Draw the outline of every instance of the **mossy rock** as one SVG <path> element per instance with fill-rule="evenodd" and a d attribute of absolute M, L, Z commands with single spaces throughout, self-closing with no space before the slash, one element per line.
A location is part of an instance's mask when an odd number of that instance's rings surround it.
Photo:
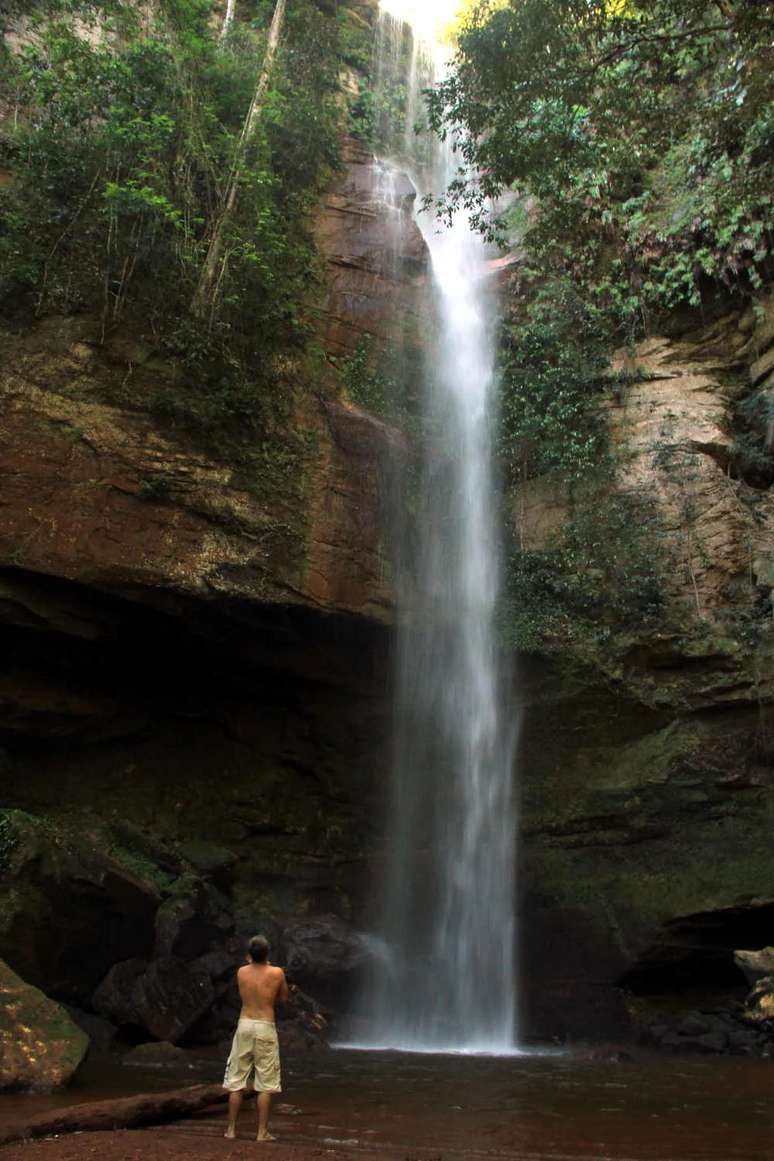
<path fill-rule="evenodd" d="M 89 1037 L 70 1018 L 65 1009 L 14 973 L 4 961 L 0 960 L 0 1089 L 24 1089 L 47 1090 L 61 1087 L 69 1083 L 85 1057 L 89 1046 Z"/>

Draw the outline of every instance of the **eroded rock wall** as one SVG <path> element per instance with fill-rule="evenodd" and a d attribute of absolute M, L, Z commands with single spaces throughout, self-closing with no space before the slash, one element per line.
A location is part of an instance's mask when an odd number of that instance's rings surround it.
<path fill-rule="evenodd" d="M 557 1035 L 617 1034 L 648 1023 L 648 1007 L 659 995 L 668 1008 L 733 1005 L 745 992 L 744 980 L 732 961 L 735 946 L 765 947 L 773 936 L 774 864 L 770 839 L 774 798 L 774 624 L 771 613 L 774 496 L 760 457 L 744 458 L 744 438 L 762 448 L 768 432 L 740 425 L 744 402 L 765 388 L 765 361 L 772 342 L 771 305 L 684 331 L 681 337 L 652 337 L 627 356 L 628 383 L 605 405 L 619 467 L 605 492 L 577 489 L 574 498 L 538 480 L 526 486 L 515 505 L 526 547 L 545 547 L 580 507 L 605 503 L 614 492 L 648 496 L 658 533 L 651 551 L 662 555 L 663 605 L 658 615 L 634 630 L 614 625 L 596 648 L 570 646 L 550 662 L 526 666 L 521 694 L 527 700 L 522 749 L 522 830 L 523 952 L 528 1027 Z"/>

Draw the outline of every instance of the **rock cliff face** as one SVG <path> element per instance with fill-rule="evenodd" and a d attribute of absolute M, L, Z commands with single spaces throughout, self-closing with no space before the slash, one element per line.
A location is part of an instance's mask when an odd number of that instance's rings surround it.
<path fill-rule="evenodd" d="M 146 994 L 188 1013 L 183 1027 L 145 1029 L 146 1034 L 216 1039 L 234 1013 L 226 982 L 241 954 L 239 938 L 263 926 L 287 956 L 304 940 L 297 916 L 311 914 L 318 939 L 361 906 L 367 881 L 363 871 L 385 776 L 389 714 L 391 586 L 384 497 L 388 475 L 406 453 L 401 435 L 341 399 L 333 359 L 364 341 L 381 339 L 409 318 L 424 255 L 416 239 L 412 255 L 396 255 L 390 221 L 377 205 L 378 176 L 366 154 L 349 145 L 349 166 L 332 191 L 319 228 L 331 265 L 330 294 L 320 325 L 331 361 L 316 389 L 299 393 L 292 423 L 249 459 L 209 451 L 147 404 L 166 383 L 181 388 L 182 369 L 129 331 L 104 335 L 90 317 L 47 318 L 2 336 L 0 447 L 0 635 L 5 661 L 0 682 L 1 807 L 24 808 L 0 817 L 0 894 L 5 902 L 0 942 L 13 967 L 82 1009 L 98 1006 L 94 991 L 116 963 L 132 986 L 102 988 L 136 1036 Z M 196 950 L 158 941 L 167 911 L 187 907 Z M 170 995 L 167 983 L 192 953 L 198 974 L 184 996 Z M 321 994 L 340 1005 L 341 982 L 327 960 L 321 971 Z M 206 919 L 208 891 L 221 891 L 222 930 Z M 31 932 L 52 922 L 60 936 L 38 946 Z M 99 918 L 113 915 L 109 936 L 93 945 Z M 304 953 L 304 980 L 316 980 L 315 955 Z M 300 1008 L 296 1032 L 309 1021 Z"/>
<path fill-rule="evenodd" d="M 556 684 L 562 665 L 534 670 L 525 683 L 539 694 L 526 714 L 524 744 L 523 858 L 525 979 L 533 981 L 530 1019 L 542 1030 L 589 1032 L 593 1024 L 619 1030 L 644 1016 L 631 994 L 683 993 L 711 1004 L 744 993 L 744 979 L 733 963 L 734 947 L 766 947 L 774 920 L 774 866 L 769 835 L 774 806 L 772 560 L 774 549 L 774 499 L 763 459 L 748 453 L 771 439 L 757 393 L 772 337 L 770 304 L 756 314 L 734 315 L 676 337 L 654 337 L 641 344 L 631 360 L 629 385 L 608 407 L 608 420 L 621 465 L 612 489 L 649 495 L 660 529 L 652 551 L 664 556 L 664 605 L 657 619 L 635 632 L 617 634 L 582 660 L 608 679 L 600 689 L 582 668 Z M 537 481 L 518 505 L 528 546 L 542 545 L 571 513 L 570 501 Z M 629 1010 L 616 986 L 629 989 Z M 605 502 L 588 494 L 575 503 Z"/>
<path fill-rule="evenodd" d="M 348 137 L 342 146 L 343 173 L 328 192 L 318 217 L 316 236 L 329 262 L 328 294 L 321 308 L 322 328 L 326 350 L 333 356 L 351 355 L 365 339 L 387 344 L 422 347 L 423 286 L 428 264 L 427 249 L 418 227 L 410 221 L 416 192 L 405 174 L 387 176 L 364 145 Z"/>

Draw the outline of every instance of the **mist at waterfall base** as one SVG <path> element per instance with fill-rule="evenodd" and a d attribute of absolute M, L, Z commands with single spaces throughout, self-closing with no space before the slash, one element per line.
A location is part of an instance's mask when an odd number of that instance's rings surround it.
<path fill-rule="evenodd" d="M 494 306 L 487 289 L 485 245 L 462 214 L 443 227 L 431 211 L 416 216 L 431 257 L 428 315 L 435 320 L 421 383 L 422 460 L 415 495 L 409 498 L 404 480 L 395 497 L 397 557 L 398 626 L 392 795 L 388 813 L 386 866 L 378 903 L 379 927 L 370 938 L 371 970 L 355 1010 L 349 1047 L 510 1055 L 516 1051 L 515 886 L 515 806 L 512 787 L 512 760 L 518 721 L 506 702 L 511 679 L 497 645 L 495 627 L 501 568 L 492 448 Z M 375 69 L 378 108 L 388 109 L 387 89 L 397 81 L 405 86 L 405 125 L 381 127 L 398 151 L 375 162 L 377 196 L 400 230 L 413 223 L 402 196 L 407 174 L 421 198 L 444 190 L 458 164 L 452 145 L 413 132 L 413 120 L 422 109 L 421 88 L 438 76 L 438 53 L 383 10 L 379 21 Z"/>

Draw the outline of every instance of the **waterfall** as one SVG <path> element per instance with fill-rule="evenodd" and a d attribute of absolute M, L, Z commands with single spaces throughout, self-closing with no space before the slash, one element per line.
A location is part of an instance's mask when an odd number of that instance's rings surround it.
<path fill-rule="evenodd" d="M 514 925 L 515 823 L 511 767 L 516 722 L 507 704 L 509 677 L 496 642 L 495 622 L 501 567 L 498 539 L 498 506 L 492 455 L 493 365 L 493 304 L 487 289 L 485 244 L 461 215 L 447 228 L 426 211 L 416 217 L 432 258 L 431 311 L 437 321 L 425 362 L 422 392 L 423 460 L 413 503 L 401 497 L 400 514 L 411 509 L 412 549 L 400 552 L 394 763 L 377 962 L 360 1003 L 360 1045 L 431 1051 L 509 1052 L 514 1048 L 516 1033 Z M 393 154 L 378 160 L 382 193 L 391 186 L 383 171 L 408 172 L 420 195 L 442 191 L 458 166 L 451 141 L 442 144 L 414 134 L 411 123 L 424 106 L 419 90 L 438 74 L 439 50 L 409 35 L 401 22 L 382 11 L 378 30 L 375 68 L 376 104 L 384 117 L 392 93 L 403 92 L 402 120 L 396 115 L 390 133 L 380 126 L 380 137 Z"/>

